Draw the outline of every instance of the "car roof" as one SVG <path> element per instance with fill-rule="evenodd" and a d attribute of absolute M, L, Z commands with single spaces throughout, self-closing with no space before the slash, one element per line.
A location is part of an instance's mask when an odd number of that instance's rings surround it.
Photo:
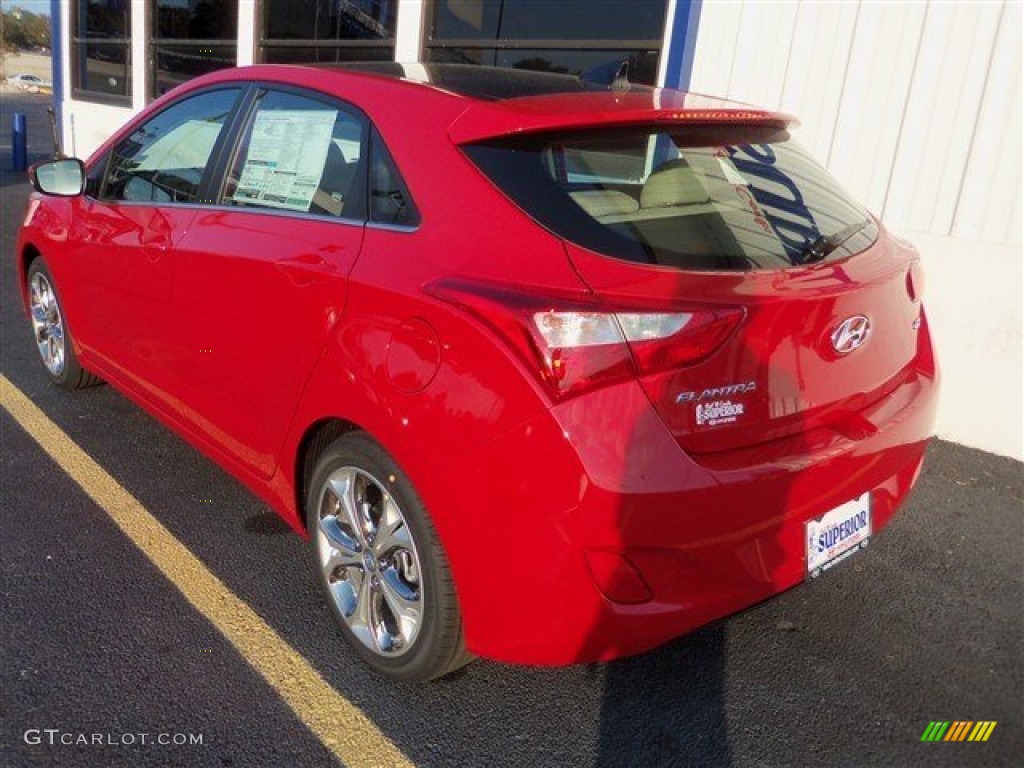
<path fill-rule="evenodd" d="M 416 91 L 419 98 L 434 93 L 437 106 L 445 104 L 451 141 L 461 144 L 526 133 L 575 130 L 597 126 L 664 125 L 721 123 L 763 124 L 784 127 L 795 122 L 793 116 L 704 95 L 622 82 L 608 84 L 591 82 L 573 75 L 459 64 L 370 62 L 323 65 L 258 65 L 217 71 L 191 81 L 194 87 L 216 81 L 272 81 L 333 91 L 340 97 L 372 94 L 372 99 L 388 102 L 393 111 L 402 94 Z"/>
<path fill-rule="evenodd" d="M 367 73 L 432 87 L 475 100 L 495 101 L 544 95 L 610 91 L 612 85 L 593 81 L 569 74 L 520 69 L 449 63 L 351 62 L 309 65 L 317 69 Z M 648 86 L 630 84 L 630 88 L 650 90 Z"/>

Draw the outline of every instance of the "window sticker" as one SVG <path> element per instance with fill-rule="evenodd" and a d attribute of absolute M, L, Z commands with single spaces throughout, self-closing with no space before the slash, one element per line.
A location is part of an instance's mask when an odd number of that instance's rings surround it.
<path fill-rule="evenodd" d="M 245 163 L 233 199 L 241 203 L 256 203 L 265 206 L 304 212 L 308 212 L 321 180 L 337 114 L 337 110 L 275 110 L 258 113 L 253 125 Z"/>

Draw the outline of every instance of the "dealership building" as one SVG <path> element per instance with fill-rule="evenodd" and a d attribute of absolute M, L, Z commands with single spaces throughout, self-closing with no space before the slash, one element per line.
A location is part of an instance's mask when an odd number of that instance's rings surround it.
<path fill-rule="evenodd" d="M 938 431 L 941 437 L 1024 460 L 1022 356 L 1021 52 L 1022 6 L 1019 0 L 970 3 L 914 2 L 714 2 L 710 0 L 169 0 L 52 0 L 54 90 L 63 151 L 84 158 L 133 114 L 182 81 L 222 67 L 260 63 L 399 61 L 421 78 L 424 62 L 455 62 L 567 72 L 609 83 L 625 63 L 630 81 L 716 94 L 800 116 L 796 137 L 869 209 L 922 250 L 928 277 L 926 301 L 944 376 Z"/>

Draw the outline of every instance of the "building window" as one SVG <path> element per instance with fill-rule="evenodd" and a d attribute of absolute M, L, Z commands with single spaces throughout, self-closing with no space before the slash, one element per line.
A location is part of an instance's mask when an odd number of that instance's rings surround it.
<path fill-rule="evenodd" d="M 391 61 L 394 57 L 396 20 L 398 0 L 266 0 L 262 4 L 262 15 L 260 47 L 262 61 L 268 63 L 331 62 L 378 60 Z"/>
<path fill-rule="evenodd" d="M 131 15 L 131 0 L 79 0 L 72 5 L 72 29 L 71 46 L 72 68 L 72 96 L 79 99 L 131 105 L 130 21 Z"/>
<path fill-rule="evenodd" d="M 627 63 L 629 81 L 655 85 L 666 18 L 666 0 L 435 0 L 423 57 L 428 61 L 478 64 L 573 74 L 594 82 L 611 83 L 623 63 Z"/>
<path fill-rule="evenodd" d="M 158 97 L 189 79 L 212 71 L 236 65 L 238 25 L 237 21 L 238 3 L 231 0 L 152 0 L 150 21 L 151 45 L 152 96 Z"/>

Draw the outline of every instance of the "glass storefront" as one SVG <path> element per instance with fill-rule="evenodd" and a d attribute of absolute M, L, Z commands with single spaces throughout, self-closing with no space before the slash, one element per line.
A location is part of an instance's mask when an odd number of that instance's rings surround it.
<path fill-rule="evenodd" d="M 72 64 L 72 94 L 83 99 L 119 104 L 131 104 L 131 75 L 130 38 L 131 0 L 80 0 L 71 7 L 72 27 L 70 52 Z"/>
<path fill-rule="evenodd" d="M 132 13 L 144 15 L 135 19 L 135 30 L 145 28 L 145 62 L 137 62 L 136 78 L 145 72 L 147 100 L 153 100 L 189 78 L 238 63 L 241 15 L 248 30 L 241 30 L 243 62 L 288 63 L 395 60 L 400 12 L 408 28 L 422 28 L 422 40 L 411 42 L 404 37 L 405 59 L 415 58 L 416 49 L 425 62 L 455 62 L 573 74 L 598 84 L 610 83 L 626 64 L 630 82 L 652 84 L 656 83 L 666 21 L 667 0 L 434 0 L 401 6 L 397 0 L 107 0 L 76 0 L 71 7 L 72 96 L 78 99 L 132 105 Z"/>
<path fill-rule="evenodd" d="M 266 63 L 332 62 L 350 61 L 388 61 L 394 58 L 398 0 L 265 0 L 262 6 L 261 60 Z"/>
<path fill-rule="evenodd" d="M 573 74 L 598 83 L 610 83 L 624 63 L 628 63 L 628 76 L 631 82 L 655 84 L 667 6 L 666 0 L 439 0 L 433 4 L 427 27 L 424 56 L 427 61 L 468 63 L 539 70 Z"/>
<path fill-rule="evenodd" d="M 218 69 L 235 66 L 237 57 L 238 3 L 231 0 L 152 0 L 150 21 L 151 27 L 151 97 L 156 98 L 188 79 Z"/>

